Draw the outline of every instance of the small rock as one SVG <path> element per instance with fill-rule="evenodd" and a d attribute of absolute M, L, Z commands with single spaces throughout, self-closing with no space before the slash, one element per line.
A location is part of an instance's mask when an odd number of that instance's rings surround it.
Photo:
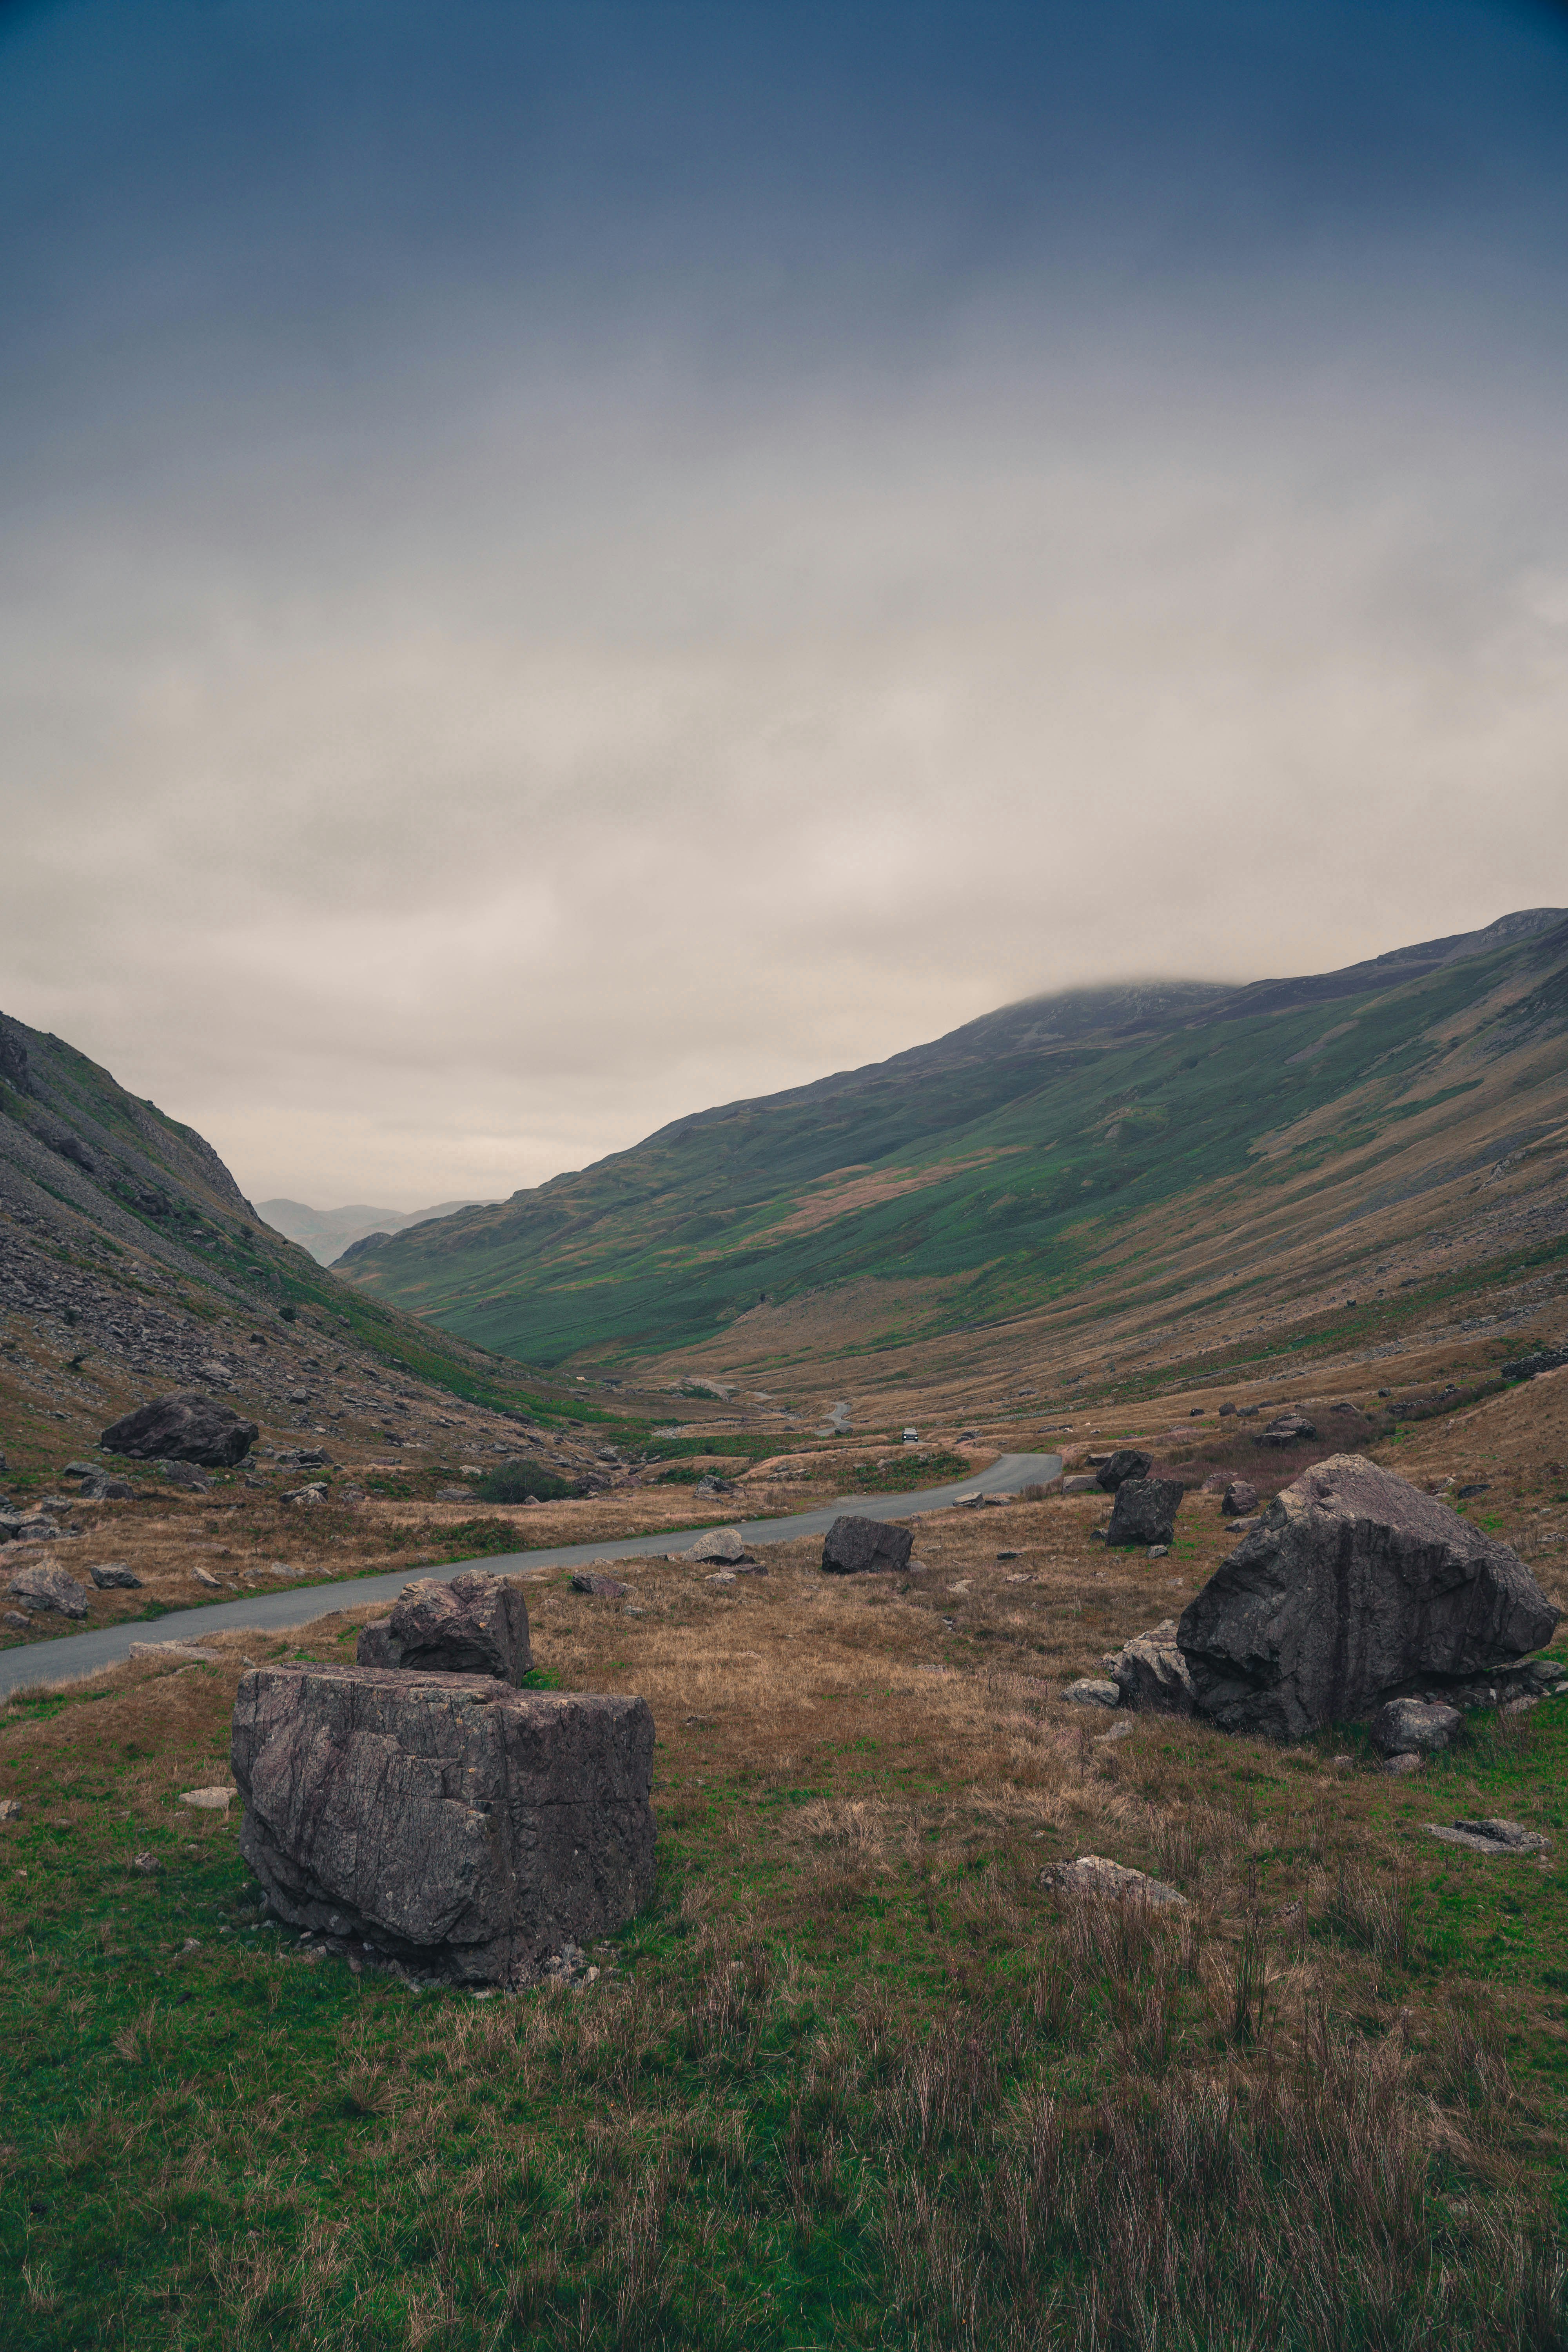
<path fill-rule="evenodd" d="M 630 1588 L 607 1575 L 592 1571 L 580 1571 L 573 1574 L 569 1588 L 575 1592 L 601 1598 L 615 1599 L 625 1597 Z"/>
<path fill-rule="evenodd" d="M 1403 1751 L 1384 1757 L 1380 1769 L 1385 1773 L 1396 1775 L 1414 1773 L 1423 1769 L 1426 1759 L 1423 1754 L 1412 1751 Z"/>
<path fill-rule="evenodd" d="M 1 1621 L 14 1629 L 23 1630 L 26 1628 L 28 1621 L 23 1613 L 14 1610 L 4 1611 Z"/>
<path fill-rule="evenodd" d="M 196 1663 L 216 1665 L 220 1661 L 216 1654 L 195 1644 L 169 1642 L 132 1641 L 128 1654 L 132 1660 L 144 1658 L 184 1664 Z"/>
<path fill-rule="evenodd" d="M 1138 1899 L 1156 1906 L 1186 1906 L 1187 1898 L 1175 1889 L 1142 1873 L 1099 1856 L 1085 1855 L 1068 1864 L 1049 1865 L 1041 1874 L 1040 1885 L 1077 1895 Z"/>
<path fill-rule="evenodd" d="M 142 1590 L 143 1580 L 124 1562 L 112 1562 L 89 1567 L 89 1572 L 95 1586 L 101 1590 L 117 1589 Z"/>
<path fill-rule="evenodd" d="M 733 1565 L 745 1558 L 745 1543 L 735 1528 L 731 1527 L 707 1530 L 698 1538 L 683 1557 L 695 1564 L 710 1563 Z"/>
<path fill-rule="evenodd" d="M 730 1569 L 721 1569 L 711 1573 L 705 1580 L 713 1583 L 727 1583 L 736 1580 L 737 1571 Z"/>
<path fill-rule="evenodd" d="M 1307 1417 L 1298 1412 L 1287 1412 L 1277 1416 L 1254 1441 L 1257 1444 L 1273 1448 L 1284 1447 L 1300 1442 L 1315 1440 L 1318 1434 L 1316 1425 Z"/>
<path fill-rule="evenodd" d="M 1097 1483 L 1102 1491 L 1114 1494 L 1129 1480 L 1145 1480 L 1152 1465 L 1152 1455 L 1137 1448 L 1119 1448 L 1109 1455 L 1097 1472 Z"/>
<path fill-rule="evenodd" d="M 1136 1726 L 1129 1720 L 1120 1720 L 1105 1732 L 1096 1738 L 1093 1743 L 1096 1747 L 1111 1744 L 1132 1735 Z"/>
<path fill-rule="evenodd" d="M 1552 1840 L 1513 1821 L 1491 1817 L 1457 1819 L 1452 1825 L 1428 1824 L 1428 1833 L 1442 1841 L 1476 1852 L 1489 1854 L 1520 1854 L 1543 1851 L 1549 1847 Z"/>
<path fill-rule="evenodd" d="M 1158 1543 L 1149 1548 L 1147 1556 L 1152 1559 L 1155 1559 L 1167 1557 L 1169 1553 L 1169 1546 L 1163 1543 Z"/>
<path fill-rule="evenodd" d="M 186 1490 L 204 1494 L 210 1491 L 210 1481 L 200 1468 L 192 1463 L 178 1458 L 156 1463 L 156 1475 Z"/>
<path fill-rule="evenodd" d="M 214 1591 L 220 1591 L 224 1589 L 221 1580 L 201 1567 L 195 1567 L 192 1572 L 195 1580 L 205 1587 Z"/>
<path fill-rule="evenodd" d="M 1005 1549 L 998 1551 L 995 1556 L 998 1562 L 1004 1562 L 1015 1560 L 1020 1556 L 1016 1549 Z"/>
<path fill-rule="evenodd" d="M 79 1489 L 79 1497 L 86 1500 L 133 1500 L 136 1491 L 131 1481 L 121 1476 L 93 1470 L 82 1480 Z"/>
<path fill-rule="evenodd" d="M 1082 1706 L 1092 1706 L 1111 1708 L 1118 1706 L 1121 1701 L 1121 1691 L 1115 1680 L 1082 1676 L 1065 1686 L 1063 1696 L 1072 1703 Z"/>
<path fill-rule="evenodd" d="M 1452 1746 L 1462 1727 L 1462 1717 L 1458 1708 L 1441 1703 L 1406 1697 L 1390 1700 L 1376 1710 L 1368 1727 L 1373 1746 L 1384 1757 L 1405 1753 L 1439 1753 Z"/>
<path fill-rule="evenodd" d="M 313 1481 L 297 1489 L 285 1492 L 280 1498 L 283 1502 L 303 1507 L 313 1507 L 325 1504 L 329 1498 L 329 1489 L 323 1482 Z"/>
<path fill-rule="evenodd" d="M 1256 1487 L 1248 1481 L 1232 1478 L 1226 1486 L 1221 1503 L 1222 1515 L 1226 1517 L 1247 1517 L 1256 1510 L 1258 1498 Z"/>
<path fill-rule="evenodd" d="M 1218 1411 L 1220 1417 L 1226 1417 L 1233 1416 L 1237 1410 L 1233 1402 L 1227 1402 L 1220 1404 Z"/>
<path fill-rule="evenodd" d="M 1489 1491 L 1490 1481 L 1485 1480 L 1479 1480 L 1461 1485 L 1458 1489 L 1458 1499 L 1468 1499 Z"/>
<path fill-rule="evenodd" d="M 81 1619 L 88 1614 L 89 1597 L 87 1589 L 62 1569 L 40 1563 L 24 1568 L 12 1578 L 7 1591 L 31 1613 L 57 1612 L 73 1619 Z"/>
<path fill-rule="evenodd" d="M 1177 1642 L 1177 1621 L 1168 1618 L 1147 1633 L 1131 1639 L 1111 1661 L 1110 1672 L 1125 1705 L 1141 1711 L 1184 1716 L 1194 1712 L 1194 1695 L 1191 1678 Z"/>
<path fill-rule="evenodd" d="M 237 1792 L 233 1787 L 215 1785 L 182 1792 L 180 1802 L 201 1810 L 226 1810 Z"/>
<path fill-rule="evenodd" d="M 1075 1474 L 1061 1479 L 1061 1490 L 1064 1496 L 1089 1494 L 1099 1494 L 1103 1491 L 1096 1475 L 1086 1474 Z"/>
<path fill-rule="evenodd" d="M 142 1851 L 132 1856 L 131 1867 L 138 1874 L 150 1876 L 161 1873 L 163 1865 L 159 1856 L 151 1851 Z"/>
<path fill-rule="evenodd" d="M 0 1822 L 16 1820 L 21 1817 L 23 1807 L 19 1801 L 13 1799 L 0 1801 Z"/>
<path fill-rule="evenodd" d="M 437 1490 L 437 1499 L 447 1502 L 468 1502 L 476 1499 L 473 1489 L 464 1486 L 453 1485 L 441 1487 Z"/>

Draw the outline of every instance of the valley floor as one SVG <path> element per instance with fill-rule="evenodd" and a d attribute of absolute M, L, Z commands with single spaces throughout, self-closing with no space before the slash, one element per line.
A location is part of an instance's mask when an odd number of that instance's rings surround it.
<path fill-rule="evenodd" d="M 536 1661 L 565 1687 L 643 1692 L 656 1717 L 659 1877 L 652 1906 L 564 1984 L 479 2000 L 363 1973 L 262 1916 L 230 1813 L 183 1805 L 185 1790 L 227 1780 L 228 1717 L 245 1656 L 349 1656 L 365 1609 L 325 1617 L 283 1641 L 220 1636 L 211 1664 L 144 1661 L 0 1709 L 0 1927 L 4 2124 L 0 2336 L 8 2346 L 639 2347 L 1181 2347 L 1181 2352 L 1563 2345 L 1568 2005 L 1562 1934 L 1568 1700 L 1510 1722 L 1476 1717 L 1457 1751 L 1407 1780 L 1382 1775 L 1354 1729 L 1281 1750 L 1169 1720 L 1071 1706 L 1061 1686 L 1194 1593 L 1229 1546 L 1214 1496 L 1192 1493 L 1167 1559 L 1105 1552 L 1099 1498 L 1054 1496 L 921 1521 L 914 1576 L 825 1579 L 816 1544 L 771 1549 L 766 1576 L 720 1584 L 689 1563 L 627 1562 L 621 1601 L 574 1595 L 558 1570 L 526 1577 Z M 1568 1508 L 1568 1373 L 1402 1423 L 1363 1387 L 1354 1444 L 1425 1485 L 1485 1483 L 1464 1507 L 1517 1543 L 1560 1601 Z M 1089 1852 L 1153 1872 L 1190 1898 L 1175 1916 L 1074 1909 L 1041 1881 L 1048 1865 Z M 1540 1859 L 1490 1860 L 1438 1844 L 1428 1825 L 1489 1812 L 1518 1818 L 1555 1841 Z M 1178 1458 L 1176 1400 L 1138 1415 L 1103 1402 L 1077 1416 L 1070 1446 L 1154 1428 Z M 1208 1418 L 1185 1455 L 1266 1462 L 1246 1429 Z M 616 1498 L 551 1508 L 574 1530 Z M 431 1514 L 399 1506 L 429 1556 Z"/>

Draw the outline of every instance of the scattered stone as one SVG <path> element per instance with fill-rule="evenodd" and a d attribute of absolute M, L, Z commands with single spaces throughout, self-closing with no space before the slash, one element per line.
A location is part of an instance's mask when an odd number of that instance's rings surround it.
<path fill-rule="evenodd" d="M 515 1687 L 532 1666 L 526 1601 L 521 1588 L 493 1573 L 468 1569 L 448 1580 L 423 1578 L 405 1587 L 388 1620 L 363 1630 L 356 1651 L 357 1664 L 416 1668 L 426 1674 L 484 1675 Z"/>
<path fill-rule="evenodd" d="M 1520 1854 L 1545 1851 L 1552 1841 L 1514 1821 L 1491 1817 L 1457 1819 L 1452 1825 L 1427 1824 L 1429 1833 L 1439 1840 L 1478 1853 L 1497 1855 Z"/>
<path fill-rule="evenodd" d="M 123 1477 L 92 1469 L 79 1483 L 79 1498 L 85 1500 L 133 1500 L 136 1491 L 131 1481 Z"/>
<path fill-rule="evenodd" d="M 446 1502 L 468 1502 L 476 1499 L 474 1491 L 466 1486 L 450 1485 L 437 1488 L 436 1498 Z"/>
<path fill-rule="evenodd" d="M 215 1654 L 195 1644 L 173 1642 L 163 1643 L 132 1641 L 128 1654 L 131 1659 L 147 1658 L 183 1664 L 195 1663 L 216 1665 L 221 1662 Z"/>
<path fill-rule="evenodd" d="M 1298 1741 L 1325 1722 L 1363 1717 L 1388 1696 L 1434 1676 L 1458 1681 L 1521 1658 L 1550 1639 L 1560 1615 L 1515 1553 L 1400 1477 L 1357 1456 L 1341 1454 L 1319 1464 L 1282 1491 L 1183 1613 L 1178 1632 L 1201 1715 L 1223 1729 Z"/>
<path fill-rule="evenodd" d="M 1222 1515 L 1226 1517 L 1247 1517 L 1257 1509 L 1258 1498 L 1257 1489 L 1249 1481 L 1233 1478 L 1226 1485 L 1221 1504 Z"/>
<path fill-rule="evenodd" d="M 905 1570 L 912 1551 L 913 1538 L 909 1530 L 874 1518 L 843 1514 L 833 1522 L 823 1542 L 822 1571 L 839 1574 Z"/>
<path fill-rule="evenodd" d="M 656 1831 L 649 1801 L 655 1727 L 645 1700 L 632 1696 L 521 1692 L 489 1678 L 405 1671 L 392 1675 L 355 1666 L 257 1668 L 242 1679 L 234 1716 L 233 1768 L 245 1807 L 240 1849 L 283 1920 L 321 1935 L 365 1937 L 391 1958 L 458 1983 L 522 1982 L 536 1976 L 552 1953 L 614 1933 L 651 1895 Z"/>
<path fill-rule="evenodd" d="M 998 1562 L 1005 1562 L 1014 1560 L 1020 1557 L 1017 1549 L 1005 1549 L 998 1551 L 995 1556 Z"/>
<path fill-rule="evenodd" d="M 1384 1757 L 1379 1769 L 1385 1773 L 1395 1775 L 1413 1773 L 1423 1769 L 1426 1761 L 1425 1755 L 1415 1751 L 1403 1751 Z"/>
<path fill-rule="evenodd" d="M 1177 1622 L 1168 1618 L 1149 1633 L 1133 1638 L 1113 1658 L 1110 1671 L 1125 1706 L 1139 1711 L 1186 1716 L 1194 1712 L 1194 1696 L 1191 1678 L 1177 1642 Z"/>
<path fill-rule="evenodd" d="M 1167 1557 L 1169 1553 L 1169 1546 L 1163 1543 L 1160 1543 L 1149 1547 L 1148 1557 L 1153 1559 Z"/>
<path fill-rule="evenodd" d="M 290 1564 L 274 1561 L 268 1564 L 268 1572 L 276 1579 L 292 1578 L 305 1573 L 306 1571 Z"/>
<path fill-rule="evenodd" d="M 1062 1478 L 1061 1490 L 1064 1496 L 1090 1493 L 1099 1494 L 1102 1492 L 1098 1476 L 1091 1474 L 1075 1474 Z"/>
<path fill-rule="evenodd" d="M 137 1873 L 143 1875 L 160 1874 L 163 1867 L 161 1858 L 152 1851 L 142 1851 L 132 1855 L 131 1866 Z"/>
<path fill-rule="evenodd" d="M 1118 1706 L 1121 1701 L 1120 1688 L 1114 1680 L 1083 1676 L 1064 1686 L 1063 1696 L 1073 1704 L 1110 1708 Z"/>
<path fill-rule="evenodd" d="M 178 1458 L 159 1461 L 155 1465 L 158 1475 L 184 1489 L 204 1494 L 210 1491 L 210 1481 L 196 1465 Z"/>
<path fill-rule="evenodd" d="M 688 1561 L 697 1564 L 710 1563 L 735 1565 L 746 1558 L 746 1547 L 737 1529 L 731 1527 L 704 1531 L 683 1556 Z"/>
<path fill-rule="evenodd" d="M 1041 1874 L 1040 1885 L 1071 1895 L 1111 1898 L 1134 1898 L 1154 1906 L 1186 1906 L 1187 1898 L 1175 1889 L 1142 1873 L 1099 1856 L 1085 1855 L 1069 1864 L 1050 1865 Z"/>
<path fill-rule="evenodd" d="M 194 1569 L 192 1572 L 195 1580 L 205 1587 L 214 1591 L 220 1591 L 224 1589 L 222 1580 L 199 1566 Z"/>
<path fill-rule="evenodd" d="M 118 1589 L 134 1590 L 142 1588 L 143 1580 L 131 1570 L 128 1564 L 121 1561 L 91 1566 L 88 1571 L 95 1586 L 100 1590 Z"/>
<path fill-rule="evenodd" d="M 1384 1757 L 1408 1752 L 1426 1754 L 1442 1752 L 1453 1745 L 1462 1728 L 1463 1718 L 1457 1707 L 1410 1696 L 1388 1700 L 1373 1717 L 1369 1728 L 1372 1744 Z"/>
<path fill-rule="evenodd" d="M 7 1591 L 31 1614 L 57 1612 L 72 1619 L 82 1619 L 88 1614 L 89 1598 L 87 1588 L 60 1568 L 40 1563 L 23 1568 L 11 1579 Z"/>
<path fill-rule="evenodd" d="M 23 1807 L 20 1801 L 14 1799 L 0 1800 L 0 1822 L 13 1821 L 21 1818 Z"/>
<path fill-rule="evenodd" d="M 574 1572 L 570 1580 L 570 1589 L 575 1592 L 599 1598 L 616 1599 L 626 1597 L 629 1589 L 625 1584 L 605 1574 L 591 1571 Z"/>
<path fill-rule="evenodd" d="M 1237 1410 L 1234 1402 L 1226 1402 L 1221 1403 L 1218 1408 L 1220 1417 L 1229 1417 L 1234 1415 Z"/>
<path fill-rule="evenodd" d="M 1118 1486 L 1106 1540 L 1110 1548 L 1170 1544 L 1173 1539 L 1176 1515 L 1184 1490 L 1179 1481 L 1143 1477 L 1128 1477 Z"/>
<path fill-rule="evenodd" d="M 1136 1448 L 1120 1448 L 1110 1454 L 1098 1469 L 1096 1482 L 1103 1492 L 1114 1494 L 1127 1480 L 1146 1480 L 1152 1465 L 1152 1455 Z"/>
<path fill-rule="evenodd" d="M 1259 1445 L 1276 1448 L 1290 1445 L 1300 1442 L 1315 1440 L 1318 1433 L 1315 1424 L 1306 1416 L 1295 1412 L 1286 1412 L 1277 1416 L 1253 1441 Z"/>
<path fill-rule="evenodd" d="M 323 1505 L 329 1500 L 329 1490 L 325 1483 L 317 1481 L 307 1484 L 297 1489 L 284 1492 L 280 1498 L 285 1503 L 305 1507 L 312 1507 Z"/>
<path fill-rule="evenodd" d="M 1457 1499 L 1469 1499 L 1489 1491 L 1490 1481 L 1485 1480 L 1478 1480 L 1459 1486 L 1457 1491 Z"/>
<path fill-rule="evenodd" d="M 106 1451 L 138 1460 L 177 1460 L 219 1467 L 232 1467 L 243 1460 L 258 1435 L 257 1423 L 242 1419 L 233 1409 L 193 1391 L 166 1396 L 139 1408 L 104 1429 L 100 1442 Z"/>
<path fill-rule="evenodd" d="M 12 1516 L 4 1523 L 5 1535 L 11 1539 L 23 1544 L 59 1540 L 62 1531 L 53 1518 L 41 1511 L 23 1516 Z"/>
<path fill-rule="evenodd" d="M 712 1571 L 705 1580 L 713 1583 L 728 1583 L 736 1580 L 737 1570 L 726 1568 Z"/>
<path fill-rule="evenodd" d="M 1136 1727 L 1130 1721 L 1119 1720 L 1105 1732 L 1097 1736 L 1093 1743 L 1096 1747 L 1108 1745 L 1131 1736 Z"/>
<path fill-rule="evenodd" d="M 25 1630 L 28 1622 L 27 1618 L 22 1613 L 14 1610 L 7 1610 L 3 1612 L 3 1617 L 0 1621 L 14 1629 Z"/>
<path fill-rule="evenodd" d="M 183 1792 L 180 1799 L 180 1802 L 196 1809 L 209 1811 L 226 1810 L 237 1791 L 232 1787 L 217 1785 L 201 1788 Z"/>

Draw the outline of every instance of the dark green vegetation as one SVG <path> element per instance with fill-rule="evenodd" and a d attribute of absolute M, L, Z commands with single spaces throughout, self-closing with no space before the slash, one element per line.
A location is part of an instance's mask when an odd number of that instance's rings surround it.
<path fill-rule="evenodd" d="M 1421 1788 L 1327 1784 L 1329 1741 L 1286 1755 L 1148 1727 L 1121 1789 L 1129 1854 L 1193 1896 L 1178 1916 L 1065 1903 L 1039 1885 L 1040 1864 L 1076 1850 L 1072 1815 L 1045 1832 L 951 1800 L 951 1758 L 899 1754 L 847 1723 L 806 1758 L 717 1765 L 692 1734 L 661 1743 L 658 1892 L 587 1988 L 474 2000 L 314 1963 L 261 1915 L 229 1821 L 180 1809 L 176 1788 L 223 1776 L 227 1692 L 203 1668 L 176 1723 L 153 1706 L 174 1777 L 147 1764 L 149 1732 L 101 1699 L 52 1697 L 5 1710 L 5 1781 L 27 1811 L 5 1835 L 0 2337 L 11 2352 L 215 2347 L 654 2347 L 671 2352 L 795 2352 L 795 2347 L 1050 2347 L 1052 2352 L 1549 2352 L 1567 2342 L 1562 2257 L 1565 1997 L 1559 1869 L 1486 1863 L 1424 1842 L 1418 1820 L 1457 1809 L 1519 1812 L 1567 1835 L 1568 1709 L 1488 1729 Z"/>
<path fill-rule="evenodd" d="M 1016 1006 L 885 1064 L 679 1121 L 633 1150 L 502 1202 L 355 1245 L 341 1265 L 363 1292 L 415 1311 L 489 1348 L 551 1364 L 584 1349 L 613 1359 L 696 1344 L 748 1316 L 859 1282 L 920 1284 L 864 1306 L 864 1349 L 970 1328 L 1071 1297 L 1121 1250 L 1149 1300 L 1181 1293 L 1187 1276 L 1161 1265 L 1172 1238 L 1211 1218 L 1218 1234 L 1276 1206 L 1313 1217 L 1332 1194 L 1336 1223 L 1462 1181 L 1536 1144 L 1563 1118 L 1568 925 L 1547 914 L 1378 960 L 1340 974 L 1243 989 L 1105 992 Z M 1277 1246 L 1230 1282 L 1236 1303 L 1278 1281 Z M 1163 1218 L 1157 1252 L 1149 1240 L 1151 1212 Z M 791 1359 L 786 1324 L 776 1360 Z"/>
<path fill-rule="evenodd" d="M 966 1458 L 947 1451 L 921 1452 L 911 1448 L 906 1452 L 855 1464 L 847 1475 L 848 1490 L 854 1494 L 908 1493 L 963 1479 L 971 1475 L 972 1465 Z"/>
<path fill-rule="evenodd" d="M 480 1498 L 490 1503 L 514 1505 L 533 1499 L 543 1502 L 573 1495 L 578 1491 L 577 1481 L 562 1476 L 542 1465 L 520 1460 L 505 1463 L 488 1472 L 478 1481 L 477 1491 Z"/>

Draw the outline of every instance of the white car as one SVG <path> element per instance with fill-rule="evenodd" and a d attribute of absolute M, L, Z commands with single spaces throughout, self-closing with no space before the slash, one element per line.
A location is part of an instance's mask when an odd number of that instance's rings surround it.
<path fill-rule="evenodd" d="M 906 1426 L 903 1432 L 903 1443 L 907 1444 L 919 1444 L 918 1433 L 915 1428 L 911 1426 Z"/>

